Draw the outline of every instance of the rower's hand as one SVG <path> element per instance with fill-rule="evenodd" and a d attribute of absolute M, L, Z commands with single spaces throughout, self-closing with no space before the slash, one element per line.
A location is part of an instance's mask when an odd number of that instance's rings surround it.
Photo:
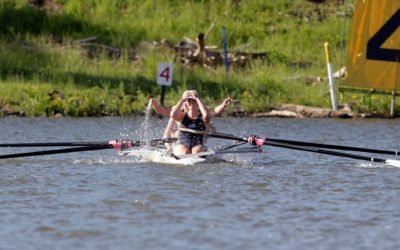
<path fill-rule="evenodd" d="M 228 98 L 226 98 L 223 102 L 224 107 L 226 107 L 232 104 L 232 100 L 229 96 Z"/>
<path fill-rule="evenodd" d="M 189 90 L 188 90 L 184 92 L 182 96 L 183 97 L 181 98 L 186 100 L 187 98 L 188 97 L 192 95 L 191 91 Z"/>
<path fill-rule="evenodd" d="M 151 104 L 152 107 L 154 107 L 158 105 L 158 104 L 155 98 L 150 98 L 149 100 Z"/>
<path fill-rule="evenodd" d="M 195 90 L 188 90 L 184 92 L 182 96 L 183 99 L 185 99 L 190 96 L 193 96 L 198 98 L 199 97 L 197 91 Z"/>
<path fill-rule="evenodd" d="M 199 98 L 199 96 L 196 90 L 190 90 L 191 94 L 192 95 L 197 98 Z"/>

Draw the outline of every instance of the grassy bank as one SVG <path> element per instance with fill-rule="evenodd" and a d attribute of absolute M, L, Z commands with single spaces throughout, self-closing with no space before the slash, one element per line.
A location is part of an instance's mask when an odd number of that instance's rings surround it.
<path fill-rule="evenodd" d="M 45 7 L 33 7 L 24 0 L 11 1 L 5 0 L 0 3 L 0 109 L 10 112 L 22 112 L 30 116 L 53 115 L 57 113 L 70 116 L 124 115 L 143 111 L 149 96 L 159 97 L 160 88 L 156 83 L 157 66 L 160 61 L 174 63 L 175 69 L 173 86 L 167 89 L 166 105 L 173 105 L 185 89 L 197 89 L 211 107 L 227 96 L 237 99 L 246 112 L 267 111 L 279 104 L 290 103 L 324 107 L 330 106 L 327 80 L 314 84 L 306 84 L 304 76 L 326 76 L 323 46 L 325 41 L 330 41 L 335 65 L 344 65 L 346 51 L 341 48 L 344 12 L 346 14 L 345 29 L 349 31 L 352 5 L 344 6 L 333 1 L 325 4 L 314 4 L 304 0 L 250 1 L 170 1 L 164 0 L 133 1 L 126 0 L 114 1 L 106 0 L 92 1 L 64 0 L 48 1 Z M 228 47 L 229 51 L 268 52 L 267 61 L 255 60 L 245 67 L 231 67 L 228 81 L 223 65 L 212 70 L 198 66 L 188 68 L 181 65 L 171 50 L 164 47 L 149 49 L 140 45 L 144 41 L 160 41 L 164 38 L 176 45 L 184 36 L 194 39 L 200 31 L 208 34 L 206 44 L 222 47 L 221 29 L 224 25 L 228 30 Z M 369 111 L 388 112 L 390 99 L 382 96 L 367 97 L 348 93 L 339 96 L 339 103 L 351 103 L 357 111 Z M 111 57 L 101 52 L 89 57 L 74 41 L 93 36 L 97 37 L 96 43 L 121 49 L 120 57 Z M 132 60 L 129 55 L 134 49 L 138 59 Z M 48 94 L 55 91 L 60 94 L 54 96 Z M 348 40 L 348 32 L 343 39 Z"/>

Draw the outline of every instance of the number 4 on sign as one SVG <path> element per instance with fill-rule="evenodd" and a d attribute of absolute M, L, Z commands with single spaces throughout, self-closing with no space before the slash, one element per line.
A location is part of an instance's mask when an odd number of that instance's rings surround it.
<path fill-rule="evenodd" d="M 173 64 L 160 63 L 158 67 L 157 83 L 160 85 L 170 86 L 172 85 L 173 71 Z"/>

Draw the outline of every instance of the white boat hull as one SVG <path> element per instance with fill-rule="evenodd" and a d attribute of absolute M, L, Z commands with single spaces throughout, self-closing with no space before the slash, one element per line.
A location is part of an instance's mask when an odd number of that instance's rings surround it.
<path fill-rule="evenodd" d="M 189 165 L 193 165 L 201 163 L 205 163 L 214 162 L 216 159 L 215 152 L 211 150 L 197 154 L 191 154 L 182 156 L 182 158 L 177 158 L 167 155 L 164 150 L 151 149 L 147 149 L 141 148 L 143 149 L 134 149 L 122 151 L 119 152 L 119 155 L 126 156 L 133 156 L 143 161 L 147 162 L 151 162 L 168 164 Z"/>

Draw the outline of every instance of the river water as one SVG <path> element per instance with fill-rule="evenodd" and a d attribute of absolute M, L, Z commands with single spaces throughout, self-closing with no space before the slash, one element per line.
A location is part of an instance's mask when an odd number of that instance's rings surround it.
<path fill-rule="evenodd" d="M 400 169 L 379 164 L 344 158 L 266 146 L 263 153 L 242 155 L 222 163 L 190 166 L 167 165 L 141 162 L 131 158 L 118 156 L 113 149 L 66 154 L 0 160 L 0 249 L 366 249 L 400 249 Z M 255 135 L 277 138 L 393 150 L 399 149 L 400 120 L 277 119 L 221 118 L 214 121 L 219 132 L 248 136 Z M 119 118 L 0 118 L 0 143 L 15 142 L 104 141 L 115 139 L 144 139 L 143 116 Z M 152 125 L 146 133 L 153 138 L 160 138 L 167 121 L 152 117 L 147 123 Z M 0 148 L 0 154 L 34 150 L 28 148 L 20 149 Z M 208 143 L 212 146 L 228 143 L 224 140 L 211 138 Z M 397 159 L 391 155 L 379 157 Z"/>

